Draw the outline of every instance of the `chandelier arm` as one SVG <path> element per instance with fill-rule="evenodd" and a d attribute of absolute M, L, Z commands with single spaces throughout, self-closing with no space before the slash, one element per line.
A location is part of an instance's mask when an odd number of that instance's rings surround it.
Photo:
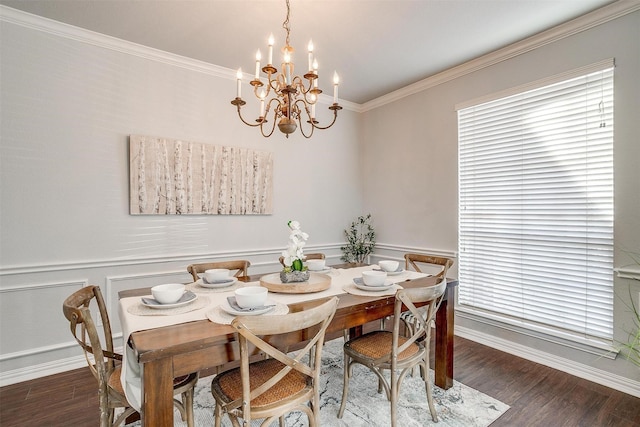
<path fill-rule="evenodd" d="M 275 115 L 274 118 L 272 126 L 270 132 L 267 134 L 264 133 L 264 131 L 263 124 L 267 122 L 266 120 L 260 122 L 260 131 L 263 137 L 267 138 L 271 136 L 273 133 L 275 129 L 276 120 L 275 119 Z"/>
<path fill-rule="evenodd" d="M 263 85 L 255 85 L 253 86 L 253 90 L 254 96 L 258 99 L 260 99 L 258 92 L 259 89 L 263 90 L 265 89 L 261 89 Z M 267 85 L 267 90 L 265 93 L 265 98 L 268 96 L 269 90 L 268 86 Z"/>
<path fill-rule="evenodd" d="M 278 110 L 281 106 L 281 102 L 276 98 L 271 98 L 268 102 L 266 106 L 264 119 L 259 123 L 261 133 L 263 137 L 270 137 L 274 132 L 276 126 L 278 115 Z M 266 119 L 271 109 L 271 105 L 274 101 L 277 105 L 273 110 L 273 121 L 271 129 L 268 134 L 265 134 L 264 129 L 264 123 L 268 122 Z"/>
<path fill-rule="evenodd" d="M 322 94 L 322 91 L 316 88 L 314 92 L 311 87 L 310 89 L 306 91 L 308 92 L 302 92 L 303 94 L 304 99 L 307 104 L 312 105 L 318 102 L 318 97 L 321 92 Z M 309 93 L 314 94 L 315 94 L 316 100 L 314 101 L 310 100 L 308 95 Z"/>
<path fill-rule="evenodd" d="M 268 91 L 273 90 L 274 92 L 278 92 L 278 89 L 280 85 L 277 75 L 276 74 L 276 78 L 272 78 L 272 76 L 273 75 L 269 74 L 269 78 Z"/>
<path fill-rule="evenodd" d="M 239 117 L 243 123 L 251 127 L 256 127 L 261 126 L 262 122 L 263 121 L 258 120 L 258 122 L 254 124 L 248 122 L 242 117 L 241 110 L 241 106 L 239 103 L 237 106 L 237 110 Z"/>
<path fill-rule="evenodd" d="M 315 127 L 312 123 L 311 126 L 311 131 L 308 135 L 305 133 L 301 118 L 299 115 L 298 119 L 300 131 L 303 136 L 308 139 L 312 136 L 314 131 Z"/>
<path fill-rule="evenodd" d="M 305 138 L 309 139 L 313 134 L 315 127 L 313 119 L 310 115 L 308 110 L 307 105 L 302 99 L 298 99 L 295 104 L 301 103 L 304 107 L 302 110 L 298 105 L 297 107 L 300 112 L 298 115 L 298 120 L 300 131 Z M 311 124 L 311 132 L 307 135 L 304 130 L 304 127 L 302 121 L 302 111 L 304 110 L 309 120 L 307 122 Z"/>
<path fill-rule="evenodd" d="M 318 126 L 317 124 L 313 124 L 313 127 L 321 130 L 325 130 L 331 127 L 335 122 L 337 118 L 338 110 L 343 109 L 338 104 L 334 104 L 328 108 L 334 111 L 334 116 L 332 121 L 329 125 L 322 127 L 324 126 Z"/>
<path fill-rule="evenodd" d="M 301 77 L 299 76 L 295 76 L 292 82 L 292 87 L 297 87 L 299 92 L 306 94 L 311 88 L 311 84 L 309 88 L 305 90 L 304 83 Z"/>

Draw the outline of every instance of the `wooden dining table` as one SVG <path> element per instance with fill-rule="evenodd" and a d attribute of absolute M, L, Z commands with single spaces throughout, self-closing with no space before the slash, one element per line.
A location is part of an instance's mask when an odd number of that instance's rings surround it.
<path fill-rule="evenodd" d="M 173 426 L 173 378 L 190 373 L 206 371 L 216 373 L 216 368 L 222 370 L 239 360 L 239 352 L 236 335 L 232 327 L 207 320 L 200 320 L 134 332 L 129 337 L 127 345 L 131 346 L 141 368 L 142 388 L 141 414 L 142 426 Z M 362 296 L 345 293 L 338 296 L 339 302 L 336 313 L 327 331 L 327 339 L 341 337 L 344 330 L 348 330 L 351 336 L 358 335 L 367 329 L 367 324 L 393 315 L 395 296 Z M 435 320 L 435 385 L 446 390 L 453 385 L 453 344 L 455 289 L 458 281 L 449 281 Z M 437 282 L 433 276 L 402 282 L 403 288 L 431 286 Z M 310 295 L 309 300 L 289 305 L 289 312 L 301 311 L 321 302 Z M 120 291 L 119 298 L 148 295 L 149 288 Z M 295 341 L 304 342 L 304 336 L 295 336 L 282 344 L 289 346 Z M 243 279 L 247 281 L 258 280 L 259 276 L 253 276 Z"/>

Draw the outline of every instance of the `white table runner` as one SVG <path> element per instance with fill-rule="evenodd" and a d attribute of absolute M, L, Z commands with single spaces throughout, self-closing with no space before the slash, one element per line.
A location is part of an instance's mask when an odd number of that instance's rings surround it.
<path fill-rule="evenodd" d="M 207 289 L 192 285 L 188 290 L 206 297 L 198 300 L 209 299 L 208 303 L 201 308 L 184 313 L 168 315 L 157 315 L 153 316 L 132 314 L 135 310 L 129 308 L 140 303 L 140 297 L 132 297 L 120 299 L 119 304 L 119 314 L 124 341 L 124 352 L 121 380 L 127 398 L 132 407 L 139 411 L 141 407 L 141 368 L 132 350 L 127 344 L 130 334 L 134 332 L 194 321 L 207 319 L 207 312 L 215 308 L 229 296 L 233 295 L 235 286 L 224 292 L 207 292 Z M 328 273 L 332 280 L 330 288 L 320 292 L 305 294 L 295 294 L 269 293 L 269 299 L 282 304 L 289 304 L 329 297 L 346 293 L 344 288 L 351 289 L 347 285 L 353 283 L 353 279 L 361 276 L 363 271 L 370 270 L 379 267 L 376 265 L 345 269 L 333 269 Z M 428 276 L 426 274 L 409 271 L 405 271 L 400 274 L 387 277 L 394 283 Z M 243 286 L 259 286 L 260 282 L 246 282 Z"/>

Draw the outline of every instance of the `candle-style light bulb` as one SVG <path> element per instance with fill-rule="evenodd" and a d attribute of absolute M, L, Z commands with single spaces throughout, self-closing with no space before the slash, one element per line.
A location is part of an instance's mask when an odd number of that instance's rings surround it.
<path fill-rule="evenodd" d="M 337 105 L 338 93 L 339 77 L 337 73 L 338 72 L 334 72 L 333 83 L 334 81 L 334 92 L 333 103 Z"/>
<path fill-rule="evenodd" d="M 237 98 L 241 98 L 241 84 L 242 76 L 243 76 L 241 68 L 240 67 L 237 71 L 236 78 L 237 76 Z"/>
<path fill-rule="evenodd" d="M 316 59 L 314 59 L 313 62 L 312 66 L 313 68 L 313 72 L 316 76 L 317 78 L 318 74 L 318 63 Z M 315 88 L 319 87 L 318 86 L 318 78 L 314 79 L 313 87 Z"/>
<path fill-rule="evenodd" d="M 314 48 L 312 40 L 310 40 L 308 44 L 308 69 L 311 73 L 312 70 L 313 58 L 313 48 Z"/>
<path fill-rule="evenodd" d="M 261 53 L 259 49 L 258 49 L 256 53 L 256 59 L 255 76 L 255 80 L 259 80 L 260 67 Z"/>
<path fill-rule="evenodd" d="M 274 42 L 274 37 L 271 33 L 268 39 L 268 65 L 272 65 L 273 48 Z"/>
<path fill-rule="evenodd" d="M 265 98 L 266 94 L 264 89 L 262 89 L 259 95 L 260 101 L 260 116 L 258 117 L 264 117 L 265 105 Z"/>
<path fill-rule="evenodd" d="M 289 51 L 285 51 L 284 56 L 284 63 L 285 83 L 288 85 L 292 84 L 291 83 L 290 69 L 290 65 L 291 57 Z"/>

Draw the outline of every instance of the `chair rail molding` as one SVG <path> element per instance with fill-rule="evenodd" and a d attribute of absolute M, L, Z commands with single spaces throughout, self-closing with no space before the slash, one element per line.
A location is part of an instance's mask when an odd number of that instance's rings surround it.
<path fill-rule="evenodd" d="M 5 276 L 77 270 L 100 268 L 119 267 L 172 262 L 183 262 L 187 265 L 198 260 L 209 260 L 213 261 L 240 258 L 262 258 L 270 256 L 274 257 L 274 265 L 278 263 L 278 259 L 284 247 L 279 248 L 252 249 L 232 251 L 221 251 L 204 253 L 184 254 L 171 254 L 148 257 L 123 258 L 88 260 L 80 260 L 58 263 L 45 264 L 41 263 L 0 267 L 0 277 Z M 339 250 L 345 243 L 328 243 L 328 244 L 305 246 L 306 252 Z"/>

